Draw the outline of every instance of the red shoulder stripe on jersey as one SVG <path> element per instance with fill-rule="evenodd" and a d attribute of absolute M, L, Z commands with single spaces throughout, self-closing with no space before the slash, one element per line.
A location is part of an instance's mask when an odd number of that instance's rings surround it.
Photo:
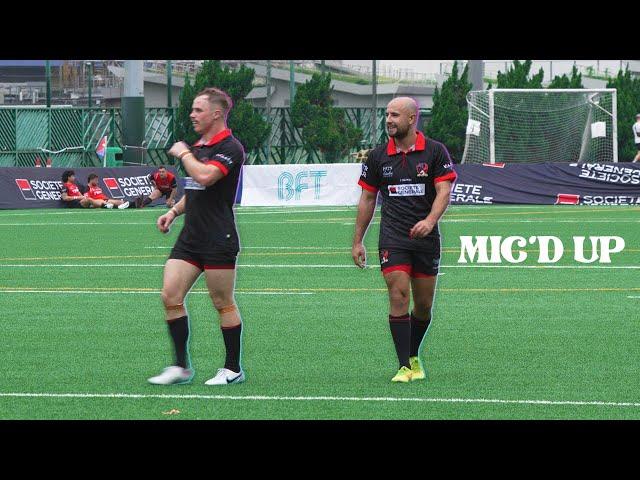
<path fill-rule="evenodd" d="M 449 173 L 439 177 L 434 178 L 434 183 L 436 183 L 444 181 L 452 181 L 456 179 L 457 178 L 457 174 L 455 172 L 451 172 Z"/>
<path fill-rule="evenodd" d="M 410 275 L 412 274 L 412 269 L 411 265 L 407 264 L 399 264 L 401 265 L 397 265 L 384 268 L 382 270 L 383 275 L 389 274 L 390 273 L 394 271 L 402 271 Z"/>
<path fill-rule="evenodd" d="M 218 161 L 212 160 L 214 161 L 210 161 L 204 162 L 208 165 L 212 165 L 215 166 L 221 170 L 224 176 L 228 175 L 229 171 L 227 167 L 220 162 Z"/>
<path fill-rule="evenodd" d="M 364 180 L 360 179 L 358 182 L 358 186 L 359 185 L 364 189 L 370 192 L 374 193 L 378 192 L 378 189 L 366 183 Z"/>

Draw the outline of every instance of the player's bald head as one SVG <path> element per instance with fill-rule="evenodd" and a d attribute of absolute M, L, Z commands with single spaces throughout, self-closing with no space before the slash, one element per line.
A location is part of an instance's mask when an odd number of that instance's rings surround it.
<path fill-rule="evenodd" d="M 399 109 L 406 113 L 410 115 L 417 115 L 419 110 L 417 102 L 411 97 L 396 97 L 389 102 L 388 107 L 390 108 Z"/>

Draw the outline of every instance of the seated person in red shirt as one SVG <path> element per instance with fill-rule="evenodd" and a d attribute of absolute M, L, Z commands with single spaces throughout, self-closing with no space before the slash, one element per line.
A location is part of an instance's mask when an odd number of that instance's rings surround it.
<path fill-rule="evenodd" d="M 114 206 L 120 209 L 125 209 L 129 207 L 129 202 L 126 202 L 120 199 L 115 199 L 107 197 L 99 186 L 98 181 L 99 178 L 97 174 L 91 173 L 88 177 L 88 190 L 85 194 L 86 197 L 94 202 L 93 206 L 112 209 Z"/>
<path fill-rule="evenodd" d="M 67 170 L 62 175 L 62 181 L 63 183 L 61 199 L 65 207 L 70 208 L 89 208 L 93 206 L 97 207 L 101 206 L 91 199 L 83 195 L 79 188 L 75 182 L 75 172 L 72 170 Z"/>
<path fill-rule="evenodd" d="M 154 187 L 154 189 L 149 196 L 144 196 L 142 195 L 136 198 L 135 204 L 137 208 L 142 208 L 157 199 L 163 196 L 167 198 L 166 205 L 168 208 L 172 208 L 175 204 L 175 199 L 177 192 L 177 182 L 175 177 L 172 173 L 168 172 L 164 166 L 160 166 L 157 171 L 148 175 L 148 177 Z"/>

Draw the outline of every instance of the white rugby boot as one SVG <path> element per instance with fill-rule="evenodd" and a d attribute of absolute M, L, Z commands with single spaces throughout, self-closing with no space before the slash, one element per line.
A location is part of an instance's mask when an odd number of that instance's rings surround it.
<path fill-rule="evenodd" d="M 190 369 L 185 369 L 179 366 L 171 366 L 165 368 L 162 373 L 156 376 L 149 378 L 148 382 L 152 384 L 161 385 L 181 384 L 190 382 L 193 376 L 193 371 Z"/>
<path fill-rule="evenodd" d="M 220 368 L 214 377 L 210 379 L 205 382 L 206 385 L 225 385 L 239 383 L 245 381 L 245 376 L 242 370 L 238 373 L 237 373 L 225 368 Z"/>

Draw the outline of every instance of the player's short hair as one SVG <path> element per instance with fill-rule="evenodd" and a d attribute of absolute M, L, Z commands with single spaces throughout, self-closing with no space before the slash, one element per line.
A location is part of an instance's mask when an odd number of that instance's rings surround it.
<path fill-rule="evenodd" d="M 94 178 L 99 178 L 97 174 L 93 173 L 89 174 L 89 175 L 87 179 L 87 182 L 91 182 Z"/>
<path fill-rule="evenodd" d="M 75 172 L 72 170 L 67 170 L 63 172 L 62 177 L 62 182 L 66 184 L 69 178 L 70 177 L 75 175 Z"/>
<path fill-rule="evenodd" d="M 233 106 L 233 102 L 231 98 L 227 93 L 220 89 L 214 87 L 210 87 L 204 89 L 195 96 L 206 96 L 211 104 L 218 104 L 223 110 L 225 119 Z"/>
<path fill-rule="evenodd" d="M 162 165 L 161 164 L 158 168 L 158 170 L 162 169 L 166 170 L 166 167 Z"/>

